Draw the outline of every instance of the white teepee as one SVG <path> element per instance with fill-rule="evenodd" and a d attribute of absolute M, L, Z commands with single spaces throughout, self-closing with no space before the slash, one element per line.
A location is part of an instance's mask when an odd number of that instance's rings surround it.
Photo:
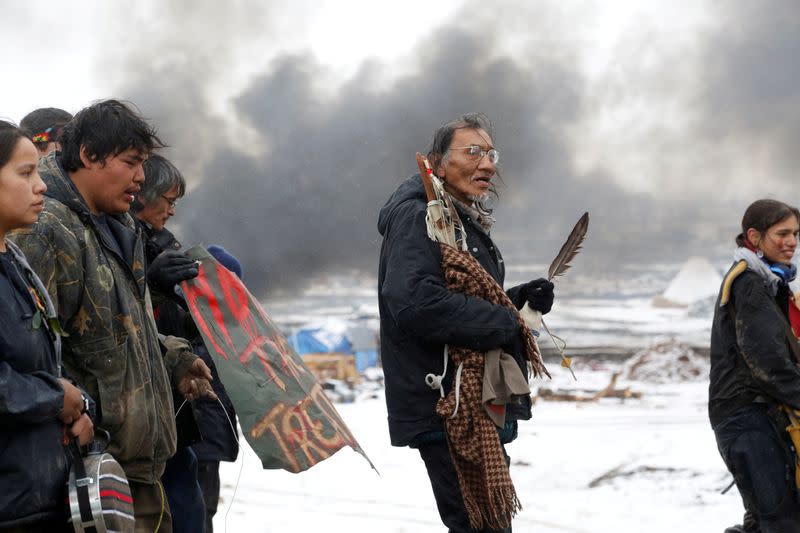
<path fill-rule="evenodd" d="M 718 293 L 722 279 L 721 273 L 705 258 L 694 256 L 687 260 L 664 292 L 653 299 L 653 305 L 659 307 L 686 307 L 694 302 L 708 298 Z"/>

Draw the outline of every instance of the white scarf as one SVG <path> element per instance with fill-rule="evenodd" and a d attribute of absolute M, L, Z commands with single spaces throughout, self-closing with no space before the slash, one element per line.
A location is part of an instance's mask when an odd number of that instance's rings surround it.
<path fill-rule="evenodd" d="M 773 296 L 777 295 L 778 285 L 781 280 L 781 278 L 771 271 L 767 265 L 756 253 L 745 247 L 738 247 L 734 254 L 734 261 L 738 263 L 741 259 L 746 261 L 749 269 L 760 275 L 769 285 Z"/>

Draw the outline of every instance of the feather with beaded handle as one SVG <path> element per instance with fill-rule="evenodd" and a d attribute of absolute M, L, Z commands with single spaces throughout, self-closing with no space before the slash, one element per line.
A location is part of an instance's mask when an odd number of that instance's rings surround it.
<path fill-rule="evenodd" d="M 570 262 L 577 254 L 580 250 L 587 233 L 589 224 L 589 215 L 586 211 L 580 218 L 569 235 L 555 258 L 551 264 L 548 271 L 548 281 L 556 277 L 565 273 L 570 267 Z"/>
<path fill-rule="evenodd" d="M 565 273 L 570 266 L 570 262 L 580 250 L 588 230 L 589 218 L 588 212 L 585 212 L 580 218 L 567 238 L 564 244 L 551 264 L 548 271 L 548 281 Z M 575 380 L 578 380 L 571 366 L 571 358 L 565 354 L 566 342 L 551 332 L 539 312 L 533 311 L 527 303 L 520 312 L 527 324 L 540 324 L 545 330 L 561 356 L 562 360 L 561 365 L 569 370 Z M 561 345 L 556 341 L 558 339 Z"/>
<path fill-rule="evenodd" d="M 588 211 L 583 214 L 575 225 L 550 266 L 548 270 L 548 280 L 551 280 L 560 275 L 563 275 L 570 266 L 570 261 L 576 256 L 579 251 L 588 231 L 589 219 Z M 561 365 L 568 369 L 576 381 L 577 379 L 571 366 L 572 360 L 565 354 L 566 346 L 566 342 L 562 339 L 550 331 L 542 318 L 542 325 L 550 337 L 553 343 L 560 353 L 562 360 Z M 561 342 L 561 346 L 557 345 L 556 338 Z"/>

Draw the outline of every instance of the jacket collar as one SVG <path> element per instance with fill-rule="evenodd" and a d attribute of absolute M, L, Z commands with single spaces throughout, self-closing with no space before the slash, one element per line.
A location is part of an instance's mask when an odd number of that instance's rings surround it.
<path fill-rule="evenodd" d="M 738 247 L 734 253 L 734 262 L 742 260 L 746 261 L 748 268 L 758 274 L 766 283 L 769 286 L 773 296 L 777 294 L 779 283 L 783 280 L 770 270 L 767 264 L 751 250 L 745 247 Z"/>

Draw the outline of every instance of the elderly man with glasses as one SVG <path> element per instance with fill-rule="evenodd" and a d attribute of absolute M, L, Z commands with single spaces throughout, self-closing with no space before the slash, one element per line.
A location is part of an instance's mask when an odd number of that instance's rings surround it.
<path fill-rule="evenodd" d="M 198 276 L 197 265 L 180 251 L 181 245 L 165 225 L 174 214 L 177 203 L 185 194 L 186 182 L 180 171 L 168 160 L 154 153 L 143 165 L 145 180 L 131 207 L 132 214 L 146 236 L 147 277 L 153 296 L 153 304 L 157 327 L 160 333 L 189 339 L 193 350 L 210 368 L 213 378 L 211 384 L 214 392 L 219 399 L 199 399 L 183 406 L 182 398 L 175 396 L 175 408 L 178 413 L 176 422 L 178 439 L 177 452 L 167 463 L 162 479 L 173 514 L 173 533 L 211 533 L 213 529 L 212 520 L 217 508 L 219 496 L 219 461 L 235 461 L 238 454 L 238 441 L 230 429 L 231 421 L 235 426 L 235 411 L 224 387 L 220 381 L 216 367 L 186 307 L 185 301 L 175 290 L 175 283 Z M 241 266 L 236 259 L 218 245 L 208 249 L 224 266 L 234 269 L 241 278 Z"/>
<path fill-rule="evenodd" d="M 168 220 L 174 215 L 177 202 L 185 194 L 186 184 L 183 174 L 168 160 L 159 154 L 152 154 L 143 164 L 145 179 L 131 203 L 130 213 L 145 237 L 145 254 L 147 261 L 147 281 L 152 293 L 154 309 L 164 300 L 176 300 L 175 286 L 182 281 L 196 277 L 199 273 L 195 262 L 179 251 L 181 244 L 165 226 Z"/>
<path fill-rule="evenodd" d="M 440 517 L 450 532 L 510 531 L 510 511 L 504 520 L 477 520 L 484 525 L 474 530 L 475 516 L 492 517 L 489 503 L 470 498 L 468 511 L 459 479 L 463 473 L 452 458 L 453 440 L 436 408 L 442 394 L 458 388 L 457 372 L 444 347 L 467 349 L 484 353 L 501 348 L 527 390 L 527 360 L 534 345 L 526 328 L 524 332 L 516 310 L 527 304 L 541 313 L 549 312 L 553 301 L 553 284 L 541 278 L 506 290 L 508 304 L 500 304 L 450 290 L 443 274 L 440 246 L 428 237 L 426 222 L 427 200 L 420 175 L 414 175 L 403 182 L 380 211 L 378 229 L 383 237 L 378 279 L 382 362 L 384 371 L 389 430 L 392 445 L 417 448 L 427 469 Z M 433 171 L 442 181 L 465 229 L 468 251 L 486 273 L 502 288 L 505 271 L 503 259 L 490 234 L 494 219 L 486 201 L 494 196 L 499 153 L 493 142 L 490 123 L 483 114 L 468 114 L 437 129 L 427 156 Z M 509 463 L 504 447 L 517 435 L 517 421 L 531 418 L 530 394 L 521 394 L 505 406 L 503 415 L 494 420 L 496 433 L 490 427 L 486 435 L 496 441 L 491 461 L 501 469 Z"/>
<path fill-rule="evenodd" d="M 143 165 L 145 179 L 131 204 L 130 212 L 144 236 L 147 282 L 151 292 L 157 328 L 160 334 L 177 336 L 191 340 L 193 336 L 184 325 L 187 315 L 181 307 L 181 297 L 175 292 L 176 283 L 196 277 L 199 273 L 196 263 L 179 251 L 181 244 L 165 226 L 167 222 L 175 213 L 176 202 L 185 194 L 186 183 L 182 173 L 168 160 L 159 154 L 152 154 Z M 177 444 L 175 455 L 168 460 L 161 480 L 171 509 L 173 533 L 204 531 L 205 508 L 198 480 L 197 460 L 190 446 L 201 439 L 192 404 L 183 402 L 182 397 L 172 394 L 176 414 Z"/>

